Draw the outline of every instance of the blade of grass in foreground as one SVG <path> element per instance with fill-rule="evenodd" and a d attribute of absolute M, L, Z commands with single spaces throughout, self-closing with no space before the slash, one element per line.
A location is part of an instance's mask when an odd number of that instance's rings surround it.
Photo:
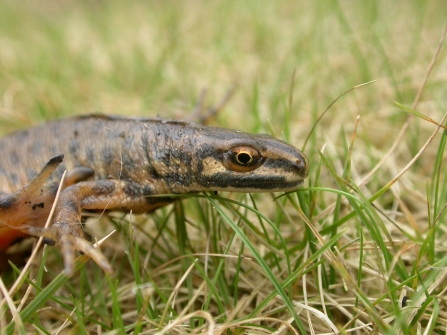
<path fill-rule="evenodd" d="M 415 110 L 400 103 L 396 101 L 395 100 L 395 105 L 403 110 L 416 116 L 424 120 L 436 125 L 445 129 L 447 129 L 447 126 L 445 126 L 441 124 L 429 117 Z"/>
<path fill-rule="evenodd" d="M 370 317 L 383 332 L 387 332 L 389 329 L 389 325 L 382 319 L 380 314 L 368 297 L 363 292 L 357 284 L 355 280 L 351 275 L 350 271 L 344 265 L 343 261 L 330 249 L 326 249 L 324 256 L 329 261 L 330 265 L 334 267 L 346 283 L 346 285 L 351 291 L 355 293 L 362 302 Z M 311 229 L 318 241 L 321 247 L 326 247 L 326 242 L 305 215 L 301 209 L 290 195 L 288 195 L 289 200 L 300 216 Z"/>
<path fill-rule="evenodd" d="M 314 253 L 310 254 L 309 258 L 306 259 L 305 262 L 301 263 L 298 268 L 291 273 L 289 277 L 286 278 L 281 285 L 282 287 L 286 287 L 294 283 L 300 277 L 304 274 L 310 272 L 317 266 L 323 262 L 318 259 L 324 258 L 324 253 L 328 250 L 335 244 L 339 241 L 339 239 L 343 236 L 344 232 L 342 231 L 327 241 L 325 245 L 320 248 Z M 262 302 L 259 303 L 254 310 L 250 313 L 249 317 L 255 317 L 260 311 L 264 309 L 277 294 L 276 292 L 272 292 L 272 293 L 265 297 Z"/>
<path fill-rule="evenodd" d="M 394 257 L 388 249 L 386 244 L 381 234 L 381 230 L 385 235 L 389 243 L 393 246 L 393 253 L 397 252 L 394 246 L 392 238 L 378 215 L 367 198 L 362 194 L 359 188 L 352 184 L 351 186 L 360 196 L 359 201 L 352 201 L 351 197 L 347 198 L 359 219 L 366 227 L 372 237 L 379 247 L 384 259 L 386 267 L 386 272 L 388 273 Z M 321 152 L 320 155 L 324 163 L 339 186 L 344 192 L 348 193 L 349 191 L 346 185 L 346 181 L 336 174 L 334 167 L 330 164 L 324 155 Z M 401 279 L 404 280 L 408 278 L 408 274 L 406 271 L 402 260 L 398 257 L 395 268 Z"/>
<path fill-rule="evenodd" d="M 69 278 L 62 272 L 47 286 L 31 301 L 29 305 L 24 308 L 19 314 L 20 318 L 25 324 L 47 301 L 51 299 L 56 291 L 66 283 Z M 90 258 L 86 256 L 79 256 L 76 261 L 75 272 L 77 272 Z M 14 334 L 15 322 L 11 322 L 6 328 L 5 334 Z"/>
<path fill-rule="evenodd" d="M 432 134 L 418 152 L 413 158 L 394 178 L 367 200 L 370 202 L 372 202 L 376 200 L 382 195 L 389 190 L 394 183 L 407 171 L 422 154 L 426 149 L 440 129 L 439 126 Z M 354 217 L 355 217 L 356 213 L 357 212 L 353 211 L 348 214 L 337 222 L 335 222 L 329 227 L 322 230 L 320 234 L 324 235 L 335 229 Z M 447 113 L 445 113 L 440 123 L 444 123 L 447 118 Z"/>
<path fill-rule="evenodd" d="M 244 233 L 234 221 L 227 215 L 216 201 L 207 195 L 205 193 L 205 196 L 208 200 L 219 213 L 222 217 L 231 227 L 252 253 L 257 261 L 264 271 L 274 286 L 278 293 L 284 301 L 286 305 L 293 317 L 301 333 L 305 334 L 306 332 L 303 325 L 300 320 L 292 303 L 282 287 L 269 267 L 257 250 Z"/>

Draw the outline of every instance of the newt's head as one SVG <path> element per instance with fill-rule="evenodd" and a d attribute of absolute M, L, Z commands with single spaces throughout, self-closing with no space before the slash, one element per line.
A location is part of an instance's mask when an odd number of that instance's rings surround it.
<path fill-rule="evenodd" d="M 238 131 L 218 128 L 202 128 L 197 140 L 197 160 L 198 164 L 196 180 L 205 190 L 244 192 L 263 192 L 286 191 L 297 189 L 308 175 L 309 165 L 306 156 L 296 148 L 284 142 L 267 135 L 254 135 Z"/>

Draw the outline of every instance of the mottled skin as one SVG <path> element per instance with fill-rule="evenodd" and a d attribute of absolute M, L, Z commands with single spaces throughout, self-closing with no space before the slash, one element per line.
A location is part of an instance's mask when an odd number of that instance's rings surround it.
<path fill-rule="evenodd" d="M 80 250 L 91 257 L 106 271 L 111 271 L 110 265 L 101 253 L 95 249 L 85 240 L 80 223 L 82 209 L 132 211 L 137 213 L 150 212 L 173 201 L 170 197 L 150 197 L 154 195 L 191 193 L 205 191 L 265 192 L 294 190 L 301 185 L 308 172 L 307 159 L 299 150 L 283 142 L 266 135 L 253 135 L 238 131 L 202 126 L 189 122 L 155 119 L 112 117 L 100 115 L 93 115 L 84 117 L 60 119 L 9 135 L 0 140 L 0 251 L 6 249 L 18 238 L 29 235 L 44 236 L 49 244 L 60 244 L 63 253 L 66 273 L 71 274 L 73 270 L 74 250 Z M 67 173 L 53 219 L 53 225 L 48 229 L 43 229 L 53 203 L 62 174 L 66 169 Z"/>

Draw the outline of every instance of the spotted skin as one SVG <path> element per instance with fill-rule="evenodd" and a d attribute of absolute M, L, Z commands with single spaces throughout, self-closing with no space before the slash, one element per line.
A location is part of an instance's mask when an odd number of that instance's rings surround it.
<path fill-rule="evenodd" d="M 205 191 L 266 192 L 294 190 L 300 186 L 308 173 L 308 162 L 304 154 L 289 144 L 265 135 L 253 135 L 239 131 L 203 126 L 188 122 L 163 119 L 129 118 L 99 115 L 56 120 L 9 135 L 0 140 L 0 251 L 5 251 L 16 239 L 28 236 L 44 236 L 47 243 L 60 245 L 64 259 L 66 275 L 72 275 L 74 267 L 74 250 L 81 250 L 106 271 L 110 272 L 112 268 L 102 254 L 86 241 L 80 224 L 82 210 L 114 210 L 141 213 L 151 212 L 175 200 L 168 197 L 151 197 L 151 195 L 195 193 Z M 66 169 L 67 173 L 53 219 L 53 225 L 47 229 L 43 228 L 53 203 L 62 175 Z"/>

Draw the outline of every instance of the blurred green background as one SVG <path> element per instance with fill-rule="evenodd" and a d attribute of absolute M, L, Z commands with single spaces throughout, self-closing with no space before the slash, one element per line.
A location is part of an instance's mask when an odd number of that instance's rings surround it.
<path fill-rule="evenodd" d="M 336 121 L 343 124 L 346 109 L 354 113 L 374 113 L 392 100 L 409 103 L 414 99 L 415 87 L 422 79 L 441 35 L 445 19 L 445 1 L 235 1 L 21 1 L 3 0 L 0 4 L 0 64 L 1 132 L 17 127 L 59 116 L 95 112 L 114 114 L 158 115 L 169 117 L 182 117 L 193 109 L 203 90 L 207 90 L 207 105 L 215 104 L 233 87 L 237 91 L 219 120 L 221 124 L 253 131 L 265 130 L 265 121 L 268 117 L 280 132 L 286 119 L 292 74 L 296 70 L 291 117 L 295 128 L 305 130 L 322 110 L 341 93 L 355 85 L 377 79 L 381 81 L 350 95 L 344 103 L 335 106 L 332 115 L 337 115 Z M 441 96 L 440 86 L 429 87 L 425 95 Z"/>

